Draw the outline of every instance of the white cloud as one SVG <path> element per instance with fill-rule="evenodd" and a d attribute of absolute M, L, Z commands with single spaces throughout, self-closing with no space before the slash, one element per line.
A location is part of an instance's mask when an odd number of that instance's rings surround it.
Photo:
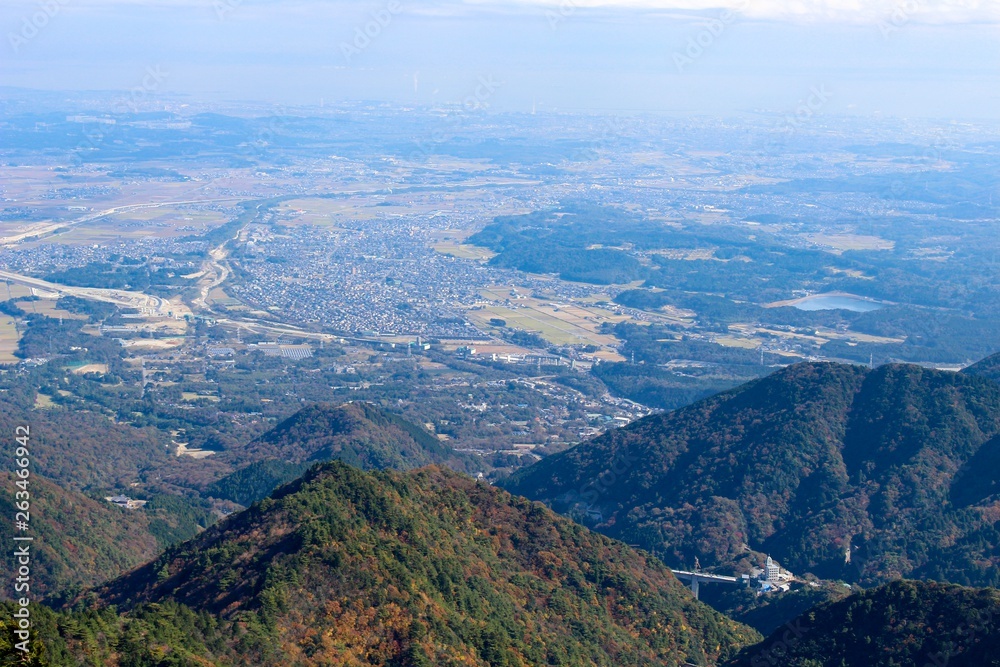
<path fill-rule="evenodd" d="M 515 0 L 502 4 L 568 10 L 590 8 L 633 10 L 676 10 L 692 12 L 733 11 L 754 19 L 789 21 L 867 23 L 875 22 L 895 16 L 899 19 L 922 23 L 1000 23 L 1000 3 L 996 0 Z M 493 0 L 463 0 L 468 5 L 488 6 L 494 4 Z"/>
<path fill-rule="evenodd" d="M 601 10 L 606 13 L 642 11 L 647 12 L 681 12 L 693 14 L 732 11 L 751 19 L 776 21 L 820 23 L 873 23 L 894 17 L 907 23 L 940 24 L 1000 23 L 1000 0 L 398 0 L 405 11 L 430 16 L 451 16 L 479 11 L 513 14 L 524 12 L 553 11 Z M 309 8 L 326 9 L 359 4 L 353 0 L 50 0 L 65 6 L 79 9 L 130 6 L 157 8 L 212 8 L 220 3 L 243 9 L 252 9 L 261 11 Z M 41 0 L 3 0 L 9 11 L 12 7 L 37 8 Z M 373 8 L 390 0 L 370 0 L 367 4 Z"/>

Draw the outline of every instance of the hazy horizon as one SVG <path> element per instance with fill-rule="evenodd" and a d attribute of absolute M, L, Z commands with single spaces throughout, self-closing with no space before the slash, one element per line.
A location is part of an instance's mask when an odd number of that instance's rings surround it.
<path fill-rule="evenodd" d="M 312 106 L 358 101 L 427 105 L 455 103 L 481 110 L 639 112 L 728 116 L 763 111 L 786 115 L 808 106 L 810 117 L 828 114 L 970 120 L 1000 118 L 1000 60 L 996 57 L 1000 24 L 1000 7 L 978 2 L 884 2 L 866 6 L 851 2 L 733 3 L 733 9 L 695 1 L 518 3 L 424 2 L 262 2 L 255 0 L 54 0 L 31 2 L 13 1 L 0 8 L 4 39 L 0 61 L 0 86 L 51 91 L 141 90 L 143 102 L 181 94 L 198 101 L 235 102 L 248 99 L 271 105 Z"/>

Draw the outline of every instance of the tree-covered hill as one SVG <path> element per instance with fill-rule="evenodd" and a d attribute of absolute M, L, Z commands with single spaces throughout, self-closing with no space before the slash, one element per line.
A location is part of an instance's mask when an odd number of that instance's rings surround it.
<path fill-rule="evenodd" d="M 985 359 L 964 369 L 963 373 L 970 375 L 974 375 L 983 376 L 991 379 L 1000 382 L 1000 354 L 996 354 Z"/>
<path fill-rule="evenodd" d="M 248 505 L 269 495 L 274 489 L 299 477 L 311 464 L 332 460 L 339 460 L 362 469 L 386 469 L 405 470 L 438 463 L 463 472 L 475 472 L 478 464 L 472 457 L 455 451 L 419 426 L 369 403 L 357 402 L 338 405 L 316 404 L 300 410 L 245 446 L 226 453 L 226 457 L 235 465 L 249 460 L 253 462 L 216 481 L 204 489 L 206 495 Z"/>
<path fill-rule="evenodd" d="M 164 545 L 160 544 L 150 529 L 151 514 L 140 511 L 129 511 L 63 488 L 41 477 L 34 476 L 29 479 L 27 490 L 30 495 L 31 532 L 26 534 L 32 535 L 31 592 L 36 599 L 48 594 L 64 594 L 75 589 L 97 585 L 118 576 L 155 556 Z M 25 497 L 16 498 L 15 493 L 22 491 L 14 485 L 18 478 L 9 473 L 0 473 L 0 514 L 5 518 L 0 523 L 0 542 L 13 546 L 15 505 Z M 15 574 L 15 563 L 12 555 L 2 558 L 0 574 L 5 582 L 13 582 Z M 14 595 L 13 585 L 6 585 L 0 591 L 0 599 L 6 599 Z"/>
<path fill-rule="evenodd" d="M 897 581 L 834 603 L 819 606 L 778 630 L 763 642 L 745 650 L 727 667 L 749 667 L 759 665 L 780 665 L 784 667 L 887 667 L 910 666 L 987 667 L 1000 665 L 1000 591 L 993 589 L 973 589 L 929 582 Z"/>
<path fill-rule="evenodd" d="M 109 624 L 108 637 L 127 632 L 133 618 L 148 618 L 138 626 L 163 638 L 165 620 L 147 619 L 165 609 L 198 630 L 199 646 L 174 640 L 185 651 L 200 652 L 205 664 L 304 665 L 590 665 L 652 665 L 713 664 L 761 637 L 696 601 L 659 561 L 556 515 L 543 506 L 439 467 L 400 472 L 364 472 L 337 461 L 316 467 L 298 481 L 86 597 L 95 619 L 111 604 L 127 615 Z M 81 610 L 49 620 L 52 653 L 80 656 L 99 653 L 101 641 L 75 643 L 64 638 L 85 635 L 96 620 L 82 623 Z M 108 665 L 136 664 L 120 653 Z M 218 620 L 214 630 L 200 617 L 206 612 Z M 75 635 L 62 626 L 76 623 Z"/>
<path fill-rule="evenodd" d="M 309 467 L 309 463 L 291 463 L 275 459 L 264 459 L 250 464 L 220 479 L 206 489 L 206 494 L 211 497 L 220 498 L 247 506 L 268 496 L 274 489 L 295 479 L 303 474 Z"/>
<path fill-rule="evenodd" d="M 0 396 L 0 422 L 14 426 L 25 425 L 30 427 L 31 458 L 34 471 L 68 489 L 83 491 L 122 488 L 133 482 L 143 481 L 146 471 L 169 462 L 171 457 L 167 447 L 170 441 L 167 434 L 151 428 L 140 428 L 118 421 L 92 404 L 85 409 L 41 408 L 35 406 L 46 397 L 24 382 L 11 382 Z M 0 470 L 12 470 L 13 457 L 0 457 Z"/>
<path fill-rule="evenodd" d="M 901 365 L 886 365 L 875 370 L 835 364 L 801 364 L 679 410 L 650 417 L 543 460 L 502 482 L 510 491 L 542 501 L 611 536 L 647 548 L 672 564 L 688 564 L 697 556 L 705 566 L 749 567 L 752 552 L 771 554 L 794 572 L 871 584 L 900 576 L 936 577 L 964 584 L 991 585 L 999 584 L 1000 544 L 1000 474 L 983 463 L 1000 459 L 1000 386 L 986 378 Z"/>
<path fill-rule="evenodd" d="M 470 460 L 442 443 L 422 428 L 371 404 L 358 402 L 339 405 L 317 404 L 302 409 L 235 453 L 243 460 L 271 458 L 293 462 L 338 460 L 363 469 L 392 469 L 403 470 L 433 464 L 444 464 L 461 471 L 470 467 Z"/>
<path fill-rule="evenodd" d="M 554 211 L 537 211 L 530 214 L 498 217 L 482 230 L 468 239 L 469 243 L 487 247 L 498 253 L 490 262 L 494 266 L 517 269 L 528 272 L 555 273 L 565 280 L 602 284 L 627 283 L 644 277 L 647 271 L 636 258 L 616 247 L 620 244 L 661 235 L 662 226 L 622 211 L 576 204 Z"/>

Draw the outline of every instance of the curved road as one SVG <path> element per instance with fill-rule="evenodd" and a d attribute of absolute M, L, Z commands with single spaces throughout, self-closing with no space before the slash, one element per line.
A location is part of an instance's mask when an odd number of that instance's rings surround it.
<path fill-rule="evenodd" d="M 69 296 L 115 304 L 127 308 L 139 309 L 148 312 L 149 316 L 164 317 L 176 317 L 191 316 L 191 310 L 184 303 L 173 303 L 162 298 L 141 293 L 118 289 L 109 289 L 66 286 L 6 271 L 0 270 L 0 279 L 10 282 L 53 293 L 63 296 Z"/>

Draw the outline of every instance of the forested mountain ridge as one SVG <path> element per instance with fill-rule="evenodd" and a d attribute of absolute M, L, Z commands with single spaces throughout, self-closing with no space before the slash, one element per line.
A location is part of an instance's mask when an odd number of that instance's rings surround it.
<path fill-rule="evenodd" d="M 749 567 L 749 550 L 772 554 L 793 571 L 871 584 L 898 576 L 926 576 L 982 585 L 1000 583 L 996 567 L 1000 560 L 999 474 L 977 462 L 1000 457 L 1000 386 L 986 378 L 893 364 L 872 370 L 852 365 L 802 363 L 671 413 L 651 416 L 521 470 L 501 484 L 512 492 L 540 500 L 609 535 L 646 548 L 673 564 L 691 563 L 697 555 L 704 566 Z"/>
<path fill-rule="evenodd" d="M 293 462 L 338 460 L 363 469 L 390 469 L 404 470 L 432 464 L 444 464 L 459 470 L 466 470 L 471 464 L 469 458 L 440 443 L 436 438 L 421 427 L 369 403 L 356 402 L 338 405 L 316 404 L 303 408 L 258 438 L 234 452 L 241 460 L 271 458 Z"/>
<path fill-rule="evenodd" d="M 748 667 L 767 664 L 779 664 L 783 667 L 881 667 L 945 665 L 952 667 L 987 667 L 1000 665 L 1000 591 L 993 589 L 974 589 L 930 582 L 898 581 L 850 597 L 844 600 L 819 606 L 778 630 L 764 641 L 744 651 L 726 667 Z"/>
<path fill-rule="evenodd" d="M 984 376 L 1000 383 L 1000 354 L 996 354 L 980 361 L 964 369 L 963 373 L 970 375 Z"/>
<path fill-rule="evenodd" d="M 37 597 L 54 594 L 65 594 L 79 588 L 97 585 L 123 573 L 155 556 L 162 547 L 150 529 L 151 516 L 146 513 L 126 510 L 62 488 L 38 475 L 29 479 L 30 513 L 45 519 L 31 522 L 34 531 L 31 590 Z M 13 546 L 16 491 L 15 481 L 19 479 L 10 473 L 0 473 L 0 513 L 10 519 L 0 522 L 0 541 Z M 0 571 L 5 581 L 13 581 L 15 566 L 13 557 L 4 557 Z M 9 585 L 0 590 L 0 600 L 14 595 L 13 587 Z"/>
<path fill-rule="evenodd" d="M 274 489 L 299 477 L 313 464 L 336 459 L 362 469 L 386 469 L 405 470 L 438 463 L 463 472 L 476 472 L 477 461 L 444 445 L 421 427 L 369 403 L 355 402 L 337 405 L 318 403 L 303 408 L 244 446 L 234 448 L 223 455 L 231 464 L 243 466 L 205 487 L 203 491 L 206 495 L 248 505 L 269 495 Z"/>
<path fill-rule="evenodd" d="M 335 461 L 318 467 L 268 498 L 85 597 L 89 605 L 139 611 L 166 604 L 218 617 L 220 629 L 209 643 L 218 648 L 218 636 L 231 636 L 223 653 L 238 664 L 449 665 L 677 665 L 721 660 L 761 637 L 694 600 L 661 562 L 552 513 L 545 507 L 442 468 L 433 467 L 407 472 L 364 472 Z M 227 635 L 235 623 L 243 630 Z"/>
<path fill-rule="evenodd" d="M 68 489 L 83 491 L 125 487 L 130 483 L 140 480 L 146 470 L 170 461 L 167 435 L 152 428 L 139 428 L 117 421 L 94 406 L 87 410 L 37 409 L 36 403 L 42 395 L 26 385 L 14 383 L 0 395 L 0 421 L 12 425 L 26 425 L 30 428 L 31 455 L 34 471 Z M 12 470 L 12 456 L 0 461 L 0 470 Z"/>

